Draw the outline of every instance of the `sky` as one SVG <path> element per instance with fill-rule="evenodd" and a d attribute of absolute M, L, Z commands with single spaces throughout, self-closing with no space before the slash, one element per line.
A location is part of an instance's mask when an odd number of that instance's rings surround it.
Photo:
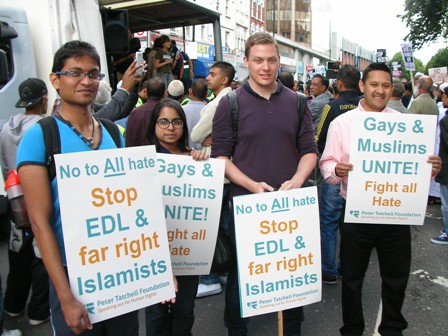
<path fill-rule="evenodd" d="M 405 23 L 395 16 L 398 14 L 402 14 L 404 10 L 404 0 L 339 0 L 337 1 L 332 1 L 334 15 L 332 15 L 332 30 L 340 33 L 345 37 L 368 49 L 371 48 L 373 52 L 379 49 L 386 49 L 387 56 L 392 58 L 394 54 L 401 51 L 401 43 L 404 43 L 404 37 L 409 33 Z M 448 46 L 448 44 L 441 43 L 432 43 L 423 47 L 418 51 L 414 49 L 414 56 L 426 64 L 437 51 Z"/>

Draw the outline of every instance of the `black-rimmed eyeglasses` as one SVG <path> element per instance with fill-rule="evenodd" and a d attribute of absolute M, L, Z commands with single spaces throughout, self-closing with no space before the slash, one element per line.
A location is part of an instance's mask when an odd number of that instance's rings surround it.
<path fill-rule="evenodd" d="M 177 118 L 170 121 L 169 120 L 165 118 L 162 118 L 156 121 L 159 127 L 163 129 L 167 129 L 168 128 L 170 124 L 172 124 L 174 128 L 182 128 L 183 126 L 183 122 L 181 119 Z"/>

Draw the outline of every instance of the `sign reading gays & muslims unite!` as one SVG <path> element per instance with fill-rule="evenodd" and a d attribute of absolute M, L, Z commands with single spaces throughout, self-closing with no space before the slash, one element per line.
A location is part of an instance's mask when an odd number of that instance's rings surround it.
<path fill-rule="evenodd" d="M 195 161 L 189 156 L 165 154 L 158 153 L 157 157 L 162 187 L 162 192 L 164 211 L 168 233 L 168 238 L 171 255 L 171 265 L 175 275 L 192 275 L 209 274 L 214 253 L 219 224 L 224 180 L 224 161 L 217 159 L 209 159 L 205 161 Z"/>
<path fill-rule="evenodd" d="M 321 300 L 321 265 L 319 219 L 317 187 L 309 187 L 300 189 L 247 195 L 234 197 L 235 230 L 238 259 L 238 269 L 240 288 L 240 301 L 242 317 L 246 317 L 284 310 L 317 302 Z"/>
<path fill-rule="evenodd" d="M 345 221 L 353 223 L 401 224 L 422 225 L 424 221 L 432 167 L 427 161 L 429 156 L 433 154 L 437 116 L 429 115 L 401 114 L 367 112 L 356 115 L 351 128 L 350 161 L 353 165 L 353 170 L 349 173 L 346 203 Z"/>

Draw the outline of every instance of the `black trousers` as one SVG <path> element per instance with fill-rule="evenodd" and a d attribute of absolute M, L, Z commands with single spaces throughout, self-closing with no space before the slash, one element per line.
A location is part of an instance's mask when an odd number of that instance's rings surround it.
<path fill-rule="evenodd" d="M 239 286 L 237 265 L 235 263 L 228 273 L 225 296 L 225 300 L 224 323 L 228 330 L 228 336 L 246 336 L 248 332 L 247 324 L 249 323 L 249 318 L 241 318 Z M 303 307 L 297 307 L 283 311 L 283 326 L 284 336 L 301 336 L 301 325 L 304 320 L 304 311 Z M 232 203 L 230 210 L 229 231 L 230 239 L 232 243 L 235 255 L 236 255 L 235 223 L 233 213 L 233 205 Z"/>
<path fill-rule="evenodd" d="M 173 304 L 163 304 L 159 303 L 145 308 L 146 336 L 188 336 L 192 335 L 192 330 L 194 323 L 194 306 L 199 280 L 199 276 L 177 276 L 178 286 L 178 291 L 176 294 L 176 302 Z"/>
<path fill-rule="evenodd" d="M 372 249 L 376 247 L 382 283 L 381 295 L 382 303 L 382 312 L 381 323 L 378 330 L 382 336 L 389 336 L 402 335 L 402 331 L 407 328 L 407 323 L 401 312 L 410 271 L 411 257 L 411 242 L 410 227 L 406 225 L 364 224 L 342 223 L 340 228 L 341 240 L 340 253 L 342 280 L 342 292 L 343 326 L 340 330 L 341 335 L 351 335 L 362 336 L 365 326 L 363 314 L 362 295 L 362 288 Z"/>
<path fill-rule="evenodd" d="M 45 320 L 50 316 L 49 301 L 49 282 L 47 272 L 41 259 L 36 257 L 32 243 L 32 237 L 24 239 L 23 244 L 19 252 L 14 252 L 8 249 L 9 271 L 8 275 L 4 301 L 4 309 L 9 312 L 14 313 L 21 313 L 25 307 L 31 290 L 31 295 L 27 311 L 29 319 L 40 320 Z"/>

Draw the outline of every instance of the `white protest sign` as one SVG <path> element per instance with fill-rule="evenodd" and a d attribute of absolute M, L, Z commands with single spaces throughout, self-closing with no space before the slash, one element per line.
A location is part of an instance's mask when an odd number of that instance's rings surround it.
<path fill-rule="evenodd" d="M 376 56 L 377 60 L 375 61 L 380 62 L 386 62 L 387 58 L 386 57 L 386 49 L 377 49 Z"/>
<path fill-rule="evenodd" d="M 448 78 L 447 67 L 439 67 L 437 68 L 432 68 L 428 69 L 428 73 L 430 77 L 431 77 L 434 83 L 438 83 L 438 84 L 447 82 L 448 80 Z"/>
<path fill-rule="evenodd" d="M 401 44 L 402 54 L 403 59 L 405 64 L 405 69 L 411 71 L 415 71 L 415 65 L 413 55 L 412 43 L 408 42 L 410 43 L 405 43 Z"/>
<path fill-rule="evenodd" d="M 206 161 L 195 161 L 189 156 L 166 154 L 158 153 L 157 158 L 161 182 L 165 216 L 167 225 L 169 246 L 170 248 L 173 272 L 177 275 L 192 275 L 209 274 L 214 252 L 220 217 L 224 178 L 224 160 L 210 159 Z"/>
<path fill-rule="evenodd" d="M 189 55 L 190 59 L 194 59 L 194 60 L 198 58 L 198 43 L 196 42 L 192 42 L 186 41 L 185 44 L 185 52 Z"/>
<path fill-rule="evenodd" d="M 354 118 L 351 126 L 350 161 L 353 165 L 353 171 L 349 172 L 346 204 L 345 221 L 352 223 L 407 224 L 422 225 L 424 221 L 432 166 L 427 161 L 429 156 L 433 153 L 437 116 L 387 113 L 365 112 L 357 114 Z"/>
<path fill-rule="evenodd" d="M 316 187 L 300 189 L 267 193 L 263 193 L 234 197 L 234 206 L 236 241 L 242 317 L 258 315 L 297 307 L 321 301 L 321 271 L 320 230 L 317 191 Z"/>
<path fill-rule="evenodd" d="M 94 323 L 175 297 L 166 227 L 163 211 L 160 182 L 154 146 L 83 152 L 55 155 L 62 222 L 69 278 L 72 291 L 76 298 L 86 306 L 90 320 Z"/>

